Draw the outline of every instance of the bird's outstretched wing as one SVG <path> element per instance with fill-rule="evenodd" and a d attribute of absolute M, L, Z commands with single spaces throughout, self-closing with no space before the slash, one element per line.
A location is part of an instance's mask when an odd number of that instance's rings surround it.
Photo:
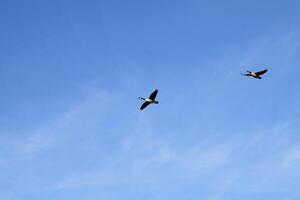
<path fill-rule="evenodd" d="M 140 108 L 140 110 L 142 110 L 150 104 L 150 103 L 146 101 L 147 102 L 144 102 Z"/>
<path fill-rule="evenodd" d="M 157 96 L 158 90 L 157 89 L 153 92 L 152 93 L 149 97 L 149 99 L 154 100 L 155 100 L 156 96 Z"/>
<path fill-rule="evenodd" d="M 266 69 L 258 72 L 255 72 L 255 74 L 259 76 L 264 74 L 269 70 Z"/>

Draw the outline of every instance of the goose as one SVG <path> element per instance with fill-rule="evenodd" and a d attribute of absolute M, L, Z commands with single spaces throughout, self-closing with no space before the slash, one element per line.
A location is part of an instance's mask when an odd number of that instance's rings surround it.
<path fill-rule="evenodd" d="M 241 74 L 245 76 L 250 76 L 257 79 L 261 79 L 262 77 L 260 76 L 264 74 L 269 70 L 266 69 L 261 71 L 255 72 L 247 71 L 247 74 Z"/>
<path fill-rule="evenodd" d="M 158 104 L 159 102 L 155 100 L 156 96 L 157 96 L 158 90 L 156 90 L 158 89 L 154 90 L 148 98 L 139 97 L 139 99 L 145 100 L 144 101 L 144 102 L 140 108 L 140 110 L 142 110 L 150 104 L 155 103 L 153 104 Z"/>

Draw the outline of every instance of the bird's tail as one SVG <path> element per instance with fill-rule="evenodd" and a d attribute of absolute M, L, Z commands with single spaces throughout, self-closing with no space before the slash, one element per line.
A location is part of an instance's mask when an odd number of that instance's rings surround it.
<path fill-rule="evenodd" d="M 157 104 L 159 103 L 159 101 L 155 101 L 152 103 Z"/>
<path fill-rule="evenodd" d="M 142 97 L 138 97 L 139 99 L 144 100 L 146 99 Z"/>

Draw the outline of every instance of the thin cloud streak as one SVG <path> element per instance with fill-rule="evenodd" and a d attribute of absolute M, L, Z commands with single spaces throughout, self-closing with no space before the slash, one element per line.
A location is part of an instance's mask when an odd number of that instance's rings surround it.
<path fill-rule="evenodd" d="M 42 125 L 38 124 L 36 128 L 32 128 L 32 130 L 25 130 L 21 137 L 15 138 L 11 138 L 9 137 L 5 139 L 7 145 L 5 147 L 5 154 L 10 156 L 2 155 L 7 159 L 2 159 L 3 164 L 4 163 L 11 160 L 17 161 L 25 159 L 33 159 L 37 156 L 42 156 L 42 152 L 48 149 L 54 148 L 65 143 L 68 137 L 75 133 L 72 127 L 75 125 L 87 115 L 91 115 L 95 110 L 103 109 L 105 107 L 107 100 L 107 94 L 101 90 L 91 90 L 91 91 L 85 98 L 82 102 L 77 102 L 73 105 L 66 109 L 63 113 L 59 114 L 56 118 L 51 121 L 47 121 L 47 125 Z"/>

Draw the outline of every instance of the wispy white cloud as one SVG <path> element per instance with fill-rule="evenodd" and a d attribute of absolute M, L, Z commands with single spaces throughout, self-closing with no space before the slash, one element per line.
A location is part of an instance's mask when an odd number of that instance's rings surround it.
<path fill-rule="evenodd" d="M 82 187 L 108 186 L 134 184 L 150 184 L 154 185 L 162 179 L 169 180 L 195 180 L 207 173 L 211 173 L 221 168 L 229 160 L 233 150 L 233 145 L 225 143 L 216 143 L 208 146 L 196 144 L 188 146 L 184 149 L 159 136 L 153 128 L 150 121 L 142 117 L 136 125 L 132 134 L 127 135 L 119 145 L 118 150 L 111 154 L 109 160 L 106 160 L 106 163 L 97 169 L 93 167 L 93 171 L 84 171 L 80 174 L 73 175 L 69 175 L 60 180 L 55 184 L 57 189 L 62 189 Z"/>
<path fill-rule="evenodd" d="M 28 158 L 32 158 L 36 156 L 44 150 L 45 150 L 55 144 L 55 138 L 52 136 L 48 134 L 38 133 L 35 134 L 27 136 L 29 137 L 19 139 L 19 140 L 14 142 L 14 147 L 13 147 L 15 154 L 16 157 L 19 158 L 23 159 Z"/>
<path fill-rule="evenodd" d="M 300 164 L 300 147 L 293 149 L 286 153 L 287 154 L 283 157 L 282 164 L 283 167 L 288 170 L 289 169 L 295 165 Z"/>
<path fill-rule="evenodd" d="M 66 108 L 64 112 L 60 113 L 53 119 L 48 120 L 43 124 L 37 124 L 36 127 L 33 127 L 28 130 L 14 134 L 14 137 L 9 137 L 5 138 L 5 153 L 3 150 L 1 154 L 6 154 L 7 156 L 3 155 L 1 162 L 4 163 L 8 161 L 16 161 L 26 159 L 32 159 L 39 155 L 43 152 L 47 150 L 64 144 L 66 141 L 72 134 L 76 135 L 76 128 L 80 121 L 85 121 L 89 119 L 86 115 L 93 115 L 93 113 L 104 110 L 106 106 L 107 102 L 107 93 L 102 90 L 98 88 L 89 89 L 89 92 L 82 97 L 80 97 L 81 101 L 77 102 Z"/>
<path fill-rule="evenodd" d="M 54 188 L 59 190 L 64 189 L 80 188 L 85 187 L 92 187 L 107 186 L 113 184 L 115 184 L 118 179 L 116 179 L 117 177 L 110 174 L 105 174 L 90 172 L 91 173 L 82 174 L 79 176 L 77 176 L 66 178 L 59 182 L 55 184 Z"/>
<path fill-rule="evenodd" d="M 287 181 L 286 177 L 300 177 L 296 169 L 291 169 L 292 165 L 297 163 L 300 158 L 299 149 L 294 147 L 294 143 L 292 139 L 292 135 L 290 133 L 291 123 L 282 123 L 277 126 L 255 131 L 250 137 L 248 136 L 243 139 L 238 139 L 235 143 L 237 144 L 234 155 L 231 161 L 231 164 L 226 166 L 223 171 L 228 171 L 229 181 L 224 182 L 225 186 L 219 192 L 216 199 L 222 199 L 227 192 L 233 192 L 241 194 L 268 192 L 284 192 L 296 189 L 286 186 L 282 186 L 282 182 Z"/>

